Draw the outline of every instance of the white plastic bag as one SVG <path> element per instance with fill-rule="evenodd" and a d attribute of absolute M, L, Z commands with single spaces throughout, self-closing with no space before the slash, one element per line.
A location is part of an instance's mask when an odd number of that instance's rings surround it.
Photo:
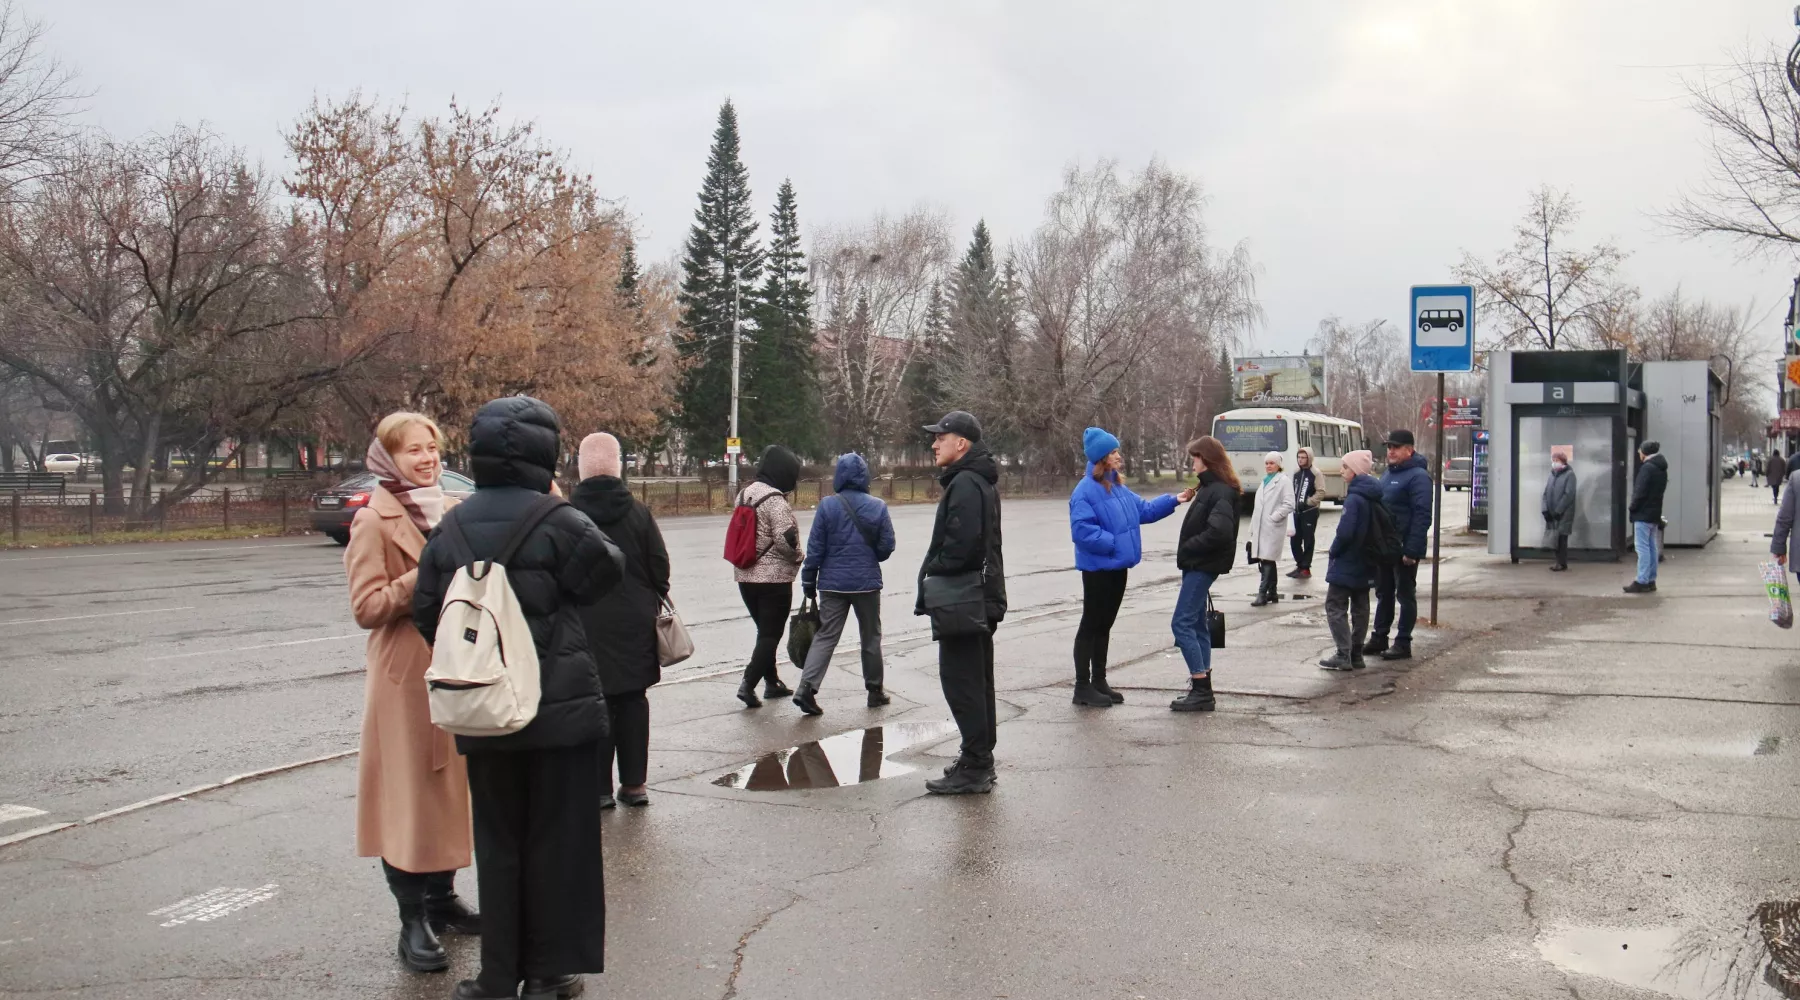
<path fill-rule="evenodd" d="M 1784 629 L 1793 628 L 1794 616 L 1786 570 L 1780 563 L 1770 560 L 1758 564 L 1770 604 L 1769 619 L 1779 627 Z"/>

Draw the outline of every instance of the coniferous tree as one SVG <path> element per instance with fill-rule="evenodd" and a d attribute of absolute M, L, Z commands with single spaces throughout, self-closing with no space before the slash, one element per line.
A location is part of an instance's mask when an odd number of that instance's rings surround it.
<path fill-rule="evenodd" d="M 992 238 L 984 220 L 976 225 L 970 245 L 952 276 L 948 303 L 948 337 L 954 368 L 942 381 L 949 404 L 973 410 L 984 425 L 984 438 L 998 454 L 1012 453 L 1020 443 L 1021 417 L 1029 413 L 1030 400 L 1022 398 L 1018 381 L 1017 292 L 1018 280 L 1010 260 L 1003 270 L 996 260 Z"/>
<path fill-rule="evenodd" d="M 740 142 L 736 110 L 729 100 L 721 106 L 694 222 L 687 240 L 679 300 L 683 315 L 677 348 L 687 363 L 677 393 L 681 408 L 678 424 L 686 439 L 689 456 L 700 458 L 721 454 L 729 428 L 731 381 L 731 350 L 735 292 L 744 330 L 748 330 L 764 256 L 757 239 L 747 171 L 739 158 Z M 747 363 L 751 346 L 746 335 L 742 353 Z"/>
<path fill-rule="evenodd" d="M 948 297 L 941 283 L 934 285 L 924 333 L 903 380 L 904 415 L 895 443 L 904 450 L 920 453 L 923 440 L 917 428 L 932 424 L 948 410 L 949 394 L 946 387 L 949 352 L 952 348 Z"/>
<path fill-rule="evenodd" d="M 744 408 L 744 436 L 757 450 L 771 443 L 783 444 L 802 455 L 817 456 L 823 445 L 814 333 L 811 314 L 812 293 L 799 231 L 796 196 L 791 180 L 783 180 L 771 218 L 770 242 L 766 259 L 766 276 L 753 313 L 756 325 L 755 348 L 746 365 L 745 395 L 751 396 Z"/>

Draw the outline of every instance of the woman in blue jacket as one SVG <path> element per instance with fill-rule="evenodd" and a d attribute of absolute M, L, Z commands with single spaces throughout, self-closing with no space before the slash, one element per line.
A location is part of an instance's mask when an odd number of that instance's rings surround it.
<path fill-rule="evenodd" d="M 1099 427 L 1087 428 L 1083 443 L 1089 473 L 1075 488 L 1070 499 L 1071 533 L 1083 582 L 1083 612 L 1074 643 L 1075 671 L 1074 704 L 1106 708 L 1124 699 L 1106 683 L 1106 661 L 1110 633 L 1126 590 L 1128 570 L 1142 560 L 1141 525 L 1163 519 L 1192 497 L 1193 489 L 1144 501 L 1123 483 L 1120 473 L 1124 463 L 1117 438 Z"/>

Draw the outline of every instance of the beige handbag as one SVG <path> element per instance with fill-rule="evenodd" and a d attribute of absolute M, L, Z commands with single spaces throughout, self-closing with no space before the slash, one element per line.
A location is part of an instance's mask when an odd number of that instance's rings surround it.
<path fill-rule="evenodd" d="M 656 623 L 657 647 L 660 667 L 668 667 L 686 660 L 693 655 L 695 648 L 683 621 L 671 602 L 665 597 L 662 602 L 662 608 Z"/>

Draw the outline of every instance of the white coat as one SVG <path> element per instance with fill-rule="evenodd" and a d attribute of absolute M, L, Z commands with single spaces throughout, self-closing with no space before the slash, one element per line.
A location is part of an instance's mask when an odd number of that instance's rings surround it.
<path fill-rule="evenodd" d="M 1278 563 L 1287 538 L 1291 533 L 1290 521 L 1295 505 L 1292 478 L 1278 473 L 1274 478 L 1257 488 L 1251 523 L 1251 554 L 1254 559 Z"/>

